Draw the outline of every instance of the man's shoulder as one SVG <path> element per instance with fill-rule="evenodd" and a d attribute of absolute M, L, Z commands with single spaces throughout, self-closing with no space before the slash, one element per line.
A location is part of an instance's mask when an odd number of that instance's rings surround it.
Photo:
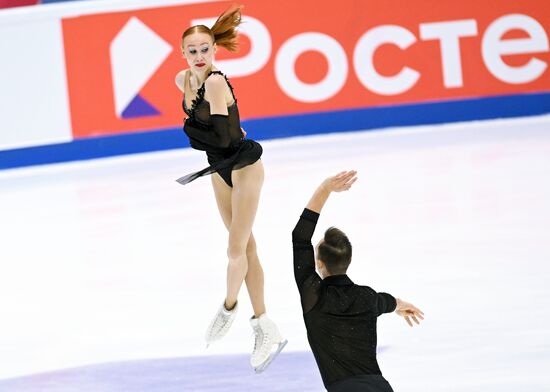
<path fill-rule="evenodd" d="M 354 282 L 354 288 L 363 294 L 370 295 L 375 295 L 378 293 L 372 287 L 365 285 L 355 284 Z"/>

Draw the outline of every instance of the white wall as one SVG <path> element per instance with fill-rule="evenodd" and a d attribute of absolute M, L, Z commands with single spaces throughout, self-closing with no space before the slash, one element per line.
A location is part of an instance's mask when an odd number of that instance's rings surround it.
<path fill-rule="evenodd" d="M 65 72 L 61 26 L 59 18 L 48 16 L 37 18 L 19 18 L 9 19 L 4 17 L 0 19 L 0 51 L 2 58 L 0 65 L 0 150 L 67 141 L 71 140 L 71 130 Z"/>

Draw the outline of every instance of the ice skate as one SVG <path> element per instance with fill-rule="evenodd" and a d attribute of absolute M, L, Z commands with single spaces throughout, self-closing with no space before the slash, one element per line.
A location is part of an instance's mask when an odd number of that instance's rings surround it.
<path fill-rule="evenodd" d="M 207 347 L 213 342 L 222 338 L 223 338 L 231 326 L 236 315 L 238 307 L 238 303 L 236 303 L 232 310 L 227 310 L 225 307 L 225 302 L 220 307 L 216 315 L 210 324 L 207 330 L 205 338 L 206 338 Z"/>
<path fill-rule="evenodd" d="M 261 373 L 266 370 L 269 365 L 277 356 L 287 344 L 287 340 L 283 340 L 277 327 L 273 321 L 269 319 L 265 313 L 258 318 L 251 318 L 250 322 L 254 332 L 255 338 L 255 343 L 250 362 L 256 373 Z"/>

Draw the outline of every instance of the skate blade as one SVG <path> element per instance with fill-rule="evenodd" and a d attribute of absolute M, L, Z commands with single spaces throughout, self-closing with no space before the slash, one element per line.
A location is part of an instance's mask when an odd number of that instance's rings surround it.
<path fill-rule="evenodd" d="M 254 369 L 256 374 L 259 374 L 265 371 L 267 368 L 279 354 L 281 352 L 288 342 L 288 340 L 284 340 L 278 344 L 277 350 L 270 354 L 270 355 L 266 361 Z"/>

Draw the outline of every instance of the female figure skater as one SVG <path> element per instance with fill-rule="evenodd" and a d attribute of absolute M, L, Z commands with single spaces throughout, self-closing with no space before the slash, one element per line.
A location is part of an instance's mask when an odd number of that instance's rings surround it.
<path fill-rule="evenodd" d="M 210 166 L 198 172 L 187 175 L 177 180 L 180 184 L 186 184 L 203 175 L 212 174 L 211 179 L 218 207 L 223 221 L 229 232 L 226 297 L 206 332 L 207 344 L 223 337 L 231 326 L 238 308 L 237 298 L 243 279 L 246 284 L 254 312 L 250 322 L 255 335 L 255 343 L 250 363 L 257 372 L 263 371 L 286 344 L 273 321 L 266 317 L 264 299 L 264 276 L 256 250 L 256 245 L 252 230 L 264 177 L 264 169 L 261 161 L 262 147 L 257 142 L 243 137 L 247 134 L 241 129 L 237 103 L 232 86 L 224 75 L 213 64 L 214 56 L 219 46 L 235 52 L 239 43 L 236 28 L 241 22 L 241 6 L 230 8 L 219 17 L 212 28 L 202 25 L 192 26 L 182 34 L 182 52 L 190 68 L 177 73 L 176 84 L 184 94 L 183 108 L 188 117 L 183 127 L 193 148 L 205 151 Z"/>

